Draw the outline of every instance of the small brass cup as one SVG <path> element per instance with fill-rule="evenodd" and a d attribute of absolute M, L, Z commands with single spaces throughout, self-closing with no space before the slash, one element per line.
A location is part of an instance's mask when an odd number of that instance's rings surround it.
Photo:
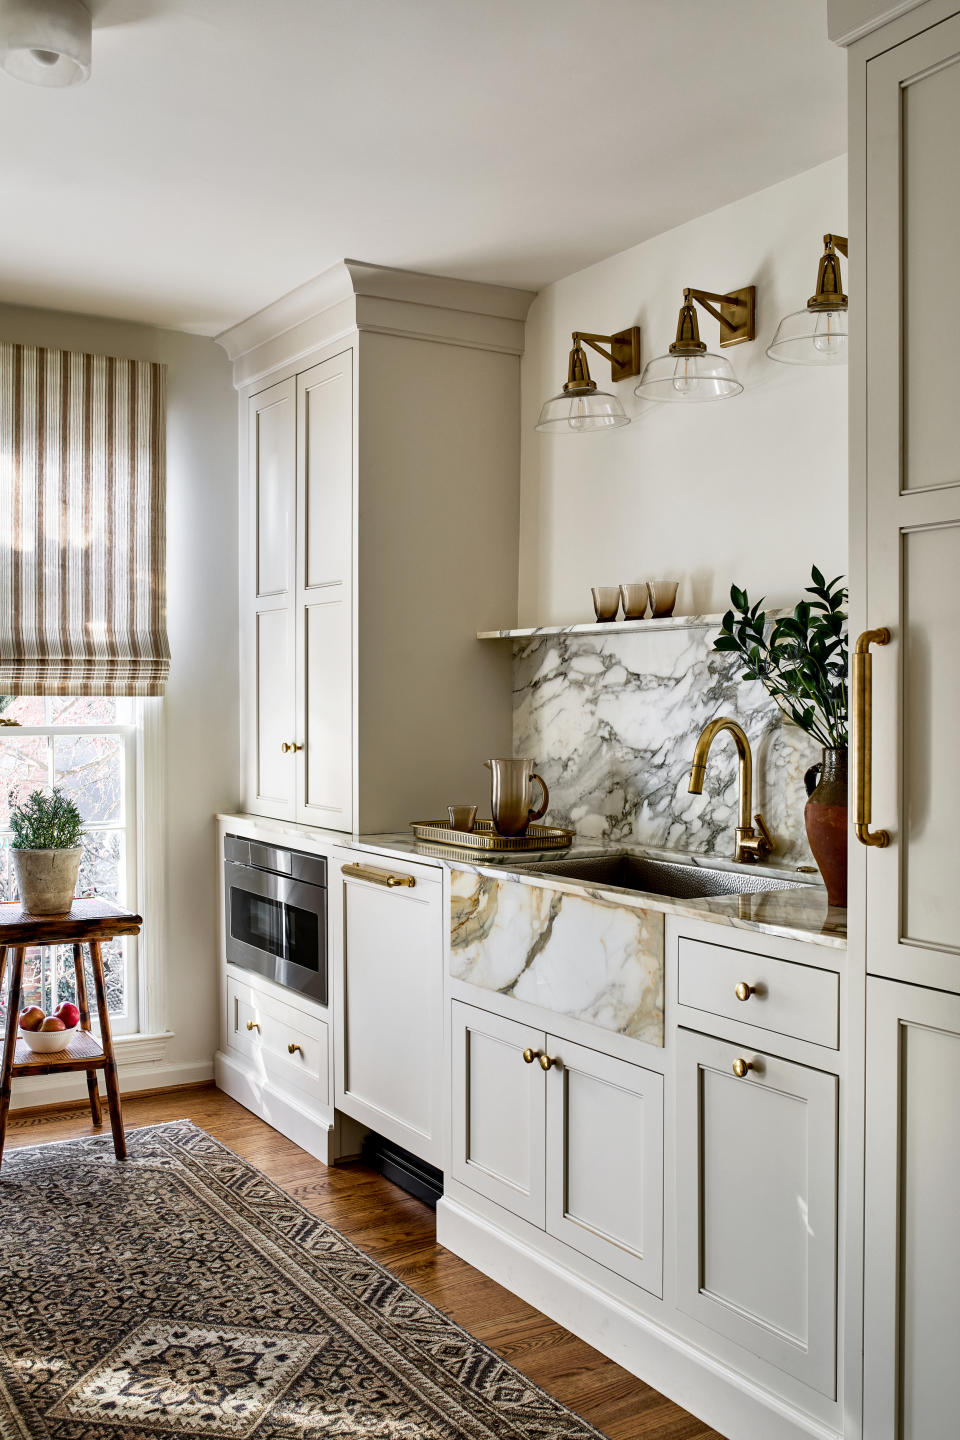
<path fill-rule="evenodd" d="M 449 805 L 448 810 L 449 822 L 452 829 L 469 832 L 474 829 L 478 807 L 474 805 Z"/>
<path fill-rule="evenodd" d="M 640 619 L 644 618 L 646 612 L 648 599 L 648 588 L 646 582 L 634 584 L 623 584 L 619 587 L 624 617 L 626 620 Z"/>
<path fill-rule="evenodd" d="M 647 583 L 652 617 L 662 618 L 671 616 L 675 606 L 678 588 L 678 582 L 663 581 L 649 581 Z"/>
<path fill-rule="evenodd" d="M 596 618 L 598 622 L 610 622 L 617 618 L 620 602 L 620 588 L 615 586 L 606 586 L 602 587 L 593 587 L 591 591 Z"/>

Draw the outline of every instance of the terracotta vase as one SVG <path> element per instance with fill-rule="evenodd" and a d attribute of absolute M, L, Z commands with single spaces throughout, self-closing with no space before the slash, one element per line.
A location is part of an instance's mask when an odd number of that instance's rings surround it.
<path fill-rule="evenodd" d="M 847 903 L 848 804 L 848 752 L 846 746 L 822 749 L 822 760 L 805 772 L 804 781 L 809 798 L 805 806 L 804 819 L 809 844 L 826 886 L 829 906 L 845 907 Z"/>

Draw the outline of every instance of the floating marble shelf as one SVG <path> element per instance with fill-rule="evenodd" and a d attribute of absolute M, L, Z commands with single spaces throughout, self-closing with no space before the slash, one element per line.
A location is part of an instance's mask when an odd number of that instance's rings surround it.
<path fill-rule="evenodd" d="M 519 639 L 540 636 L 575 634 L 592 634 L 598 636 L 609 634 L 662 630 L 670 630 L 719 628 L 722 620 L 722 614 L 709 615 L 688 615 L 641 619 L 578 623 L 565 625 L 507 629 L 477 632 L 477 638 L 482 640 L 501 639 Z"/>

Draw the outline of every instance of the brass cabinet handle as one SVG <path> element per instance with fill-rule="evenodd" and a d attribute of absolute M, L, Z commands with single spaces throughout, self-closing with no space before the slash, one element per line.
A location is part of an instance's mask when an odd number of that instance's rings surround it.
<path fill-rule="evenodd" d="M 734 993 L 738 1001 L 746 1002 L 755 991 L 755 987 L 751 986 L 745 982 L 740 982 L 736 985 Z"/>
<path fill-rule="evenodd" d="M 754 1068 L 753 1064 L 741 1058 L 737 1058 L 733 1063 L 732 1068 L 734 1075 L 740 1078 L 744 1078 L 750 1070 Z"/>
<path fill-rule="evenodd" d="M 401 887 L 415 888 L 416 881 L 414 876 L 398 874 L 371 866 L 355 863 L 342 865 L 342 873 L 347 876 L 390 888 Z"/>
<path fill-rule="evenodd" d="M 259 1023 L 251 1020 L 246 1021 L 246 1028 L 248 1032 L 256 1030 L 258 1034 L 261 1033 L 261 1027 Z"/>
<path fill-rule="evenodd" d="M 890 834 L 885 830 L 870 831 L 870 824 L 872 817 L 872 657 L 868 648 L 873 644 L 887 645 L 892 637 L 888 628 L 882 627 L 862 632 L 857 640 L 851 666 L 854 711 L 853 740 L 854 796 L 855 830 L 857 839 L 866 846 L 886 847 L 890 842 Z"/>
<path fill-rule="evenodd" d="M 552 1058 L 545 1054 L 539 1055 L 539 1063 L 541 1068 L 545 1073 L 555 1066 L 560 1069 L 562 1061 L 557 1057 Z"/>
<path fill-rule="evenodd" d="M 302 1058 L 304 1053 L 301 1045 L 291 1042 L 287 1045 L 288 1054 L 293 1055 L 299 1053 Z"/>
<path fill-rule="evenodd" d="M 281 750 L 283 754 L 296 753 L 303 750 L 303 745 L 295 742 L 288 742 L 284 741 L 281 745 Z"/>
<path fill-rule="evenodd" d="M 532 1064 L 534 1061 L 542 1058 L 542 1051 L 526 1047 L 522 1053 L 522 1057 L 525 1063 Z"/>

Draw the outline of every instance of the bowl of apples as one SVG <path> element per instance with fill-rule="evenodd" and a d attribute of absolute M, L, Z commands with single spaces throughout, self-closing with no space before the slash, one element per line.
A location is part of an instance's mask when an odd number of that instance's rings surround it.
<path fill-rule="evenodd" d="M 48 1054 L 60 1052 L 66 1048 L 75 1035 L 80 1025 L 80 1013 L 78 1007 L 71 1002 L 64 1002 L 51 1014 L 47 1016 L 40 1007 L 30 1006 L 19 1014 L 19 1028 L 21 1036 L 31 1050 L 38 1054 Z"/>

